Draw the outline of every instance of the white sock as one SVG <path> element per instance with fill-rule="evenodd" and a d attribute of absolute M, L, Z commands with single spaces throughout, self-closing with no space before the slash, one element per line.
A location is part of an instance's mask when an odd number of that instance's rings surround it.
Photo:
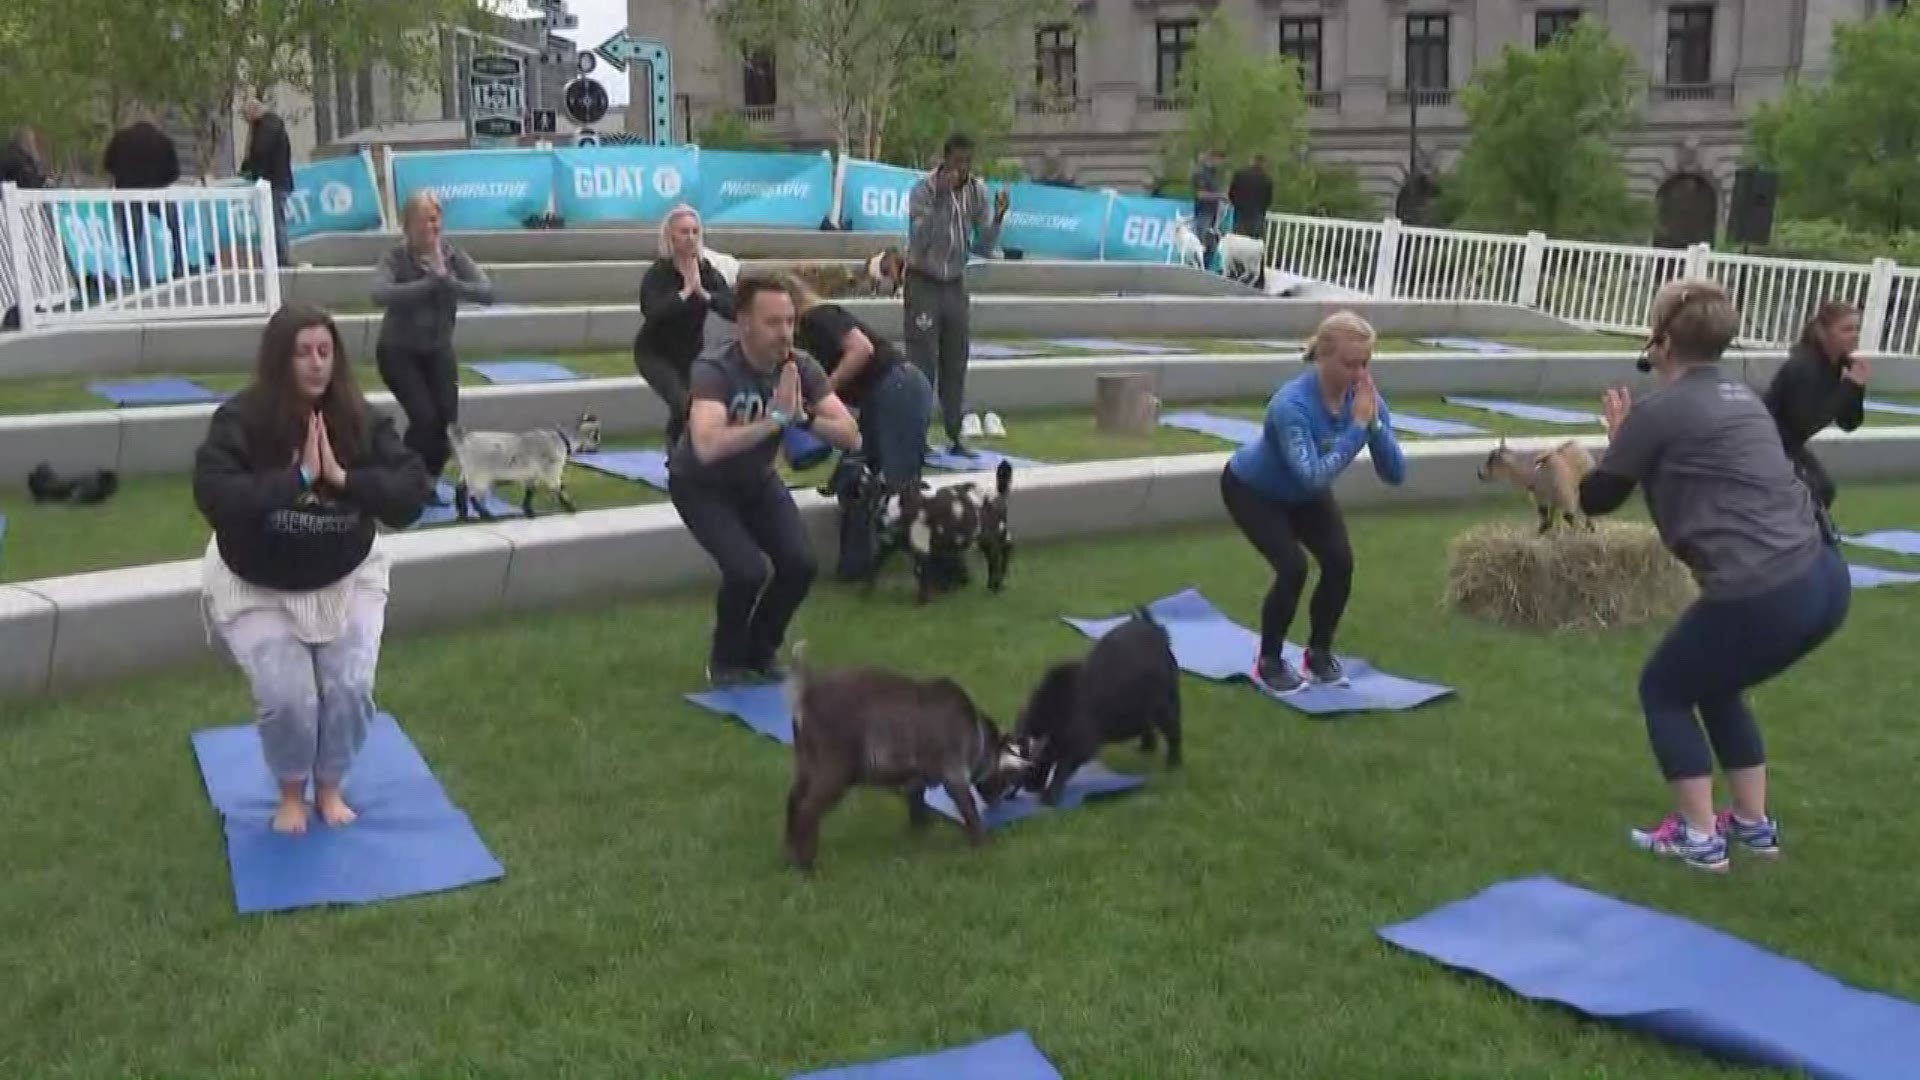
<path fill-rule="evenodd" d="M 1696 830 L 1689 824 L 1685 826 L 1685 830 L 1688 841 L 1695 844 L 1704 844 L 1714 839 L 1714 833 L 1703 833 Z"/>

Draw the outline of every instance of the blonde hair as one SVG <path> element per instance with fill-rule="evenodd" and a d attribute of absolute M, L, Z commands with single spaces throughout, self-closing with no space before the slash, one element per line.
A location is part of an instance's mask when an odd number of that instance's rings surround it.
<path fill-rule="evenodd" d="M 823 302 L 821 297 L 801 276 L 790 272 L 783 275 L 785 285 L 795 302 L 797 314 L 804 314 L 809 310 Z"/>
<path fill-rule="evenodd" d="M 683 216 L 691 216 L 702 232 L 702 248 L 704 252 L 704 225 L 698 211 L 691 204 L 681 203 L 670 209 L 662 219 L 659 227 L 658 244 L 658 257 L 663 258 L 671 258 L 673 253 L 671 234 L 671 227 L 676 218 Z"/>
<path fill-rule="evenodd" d="M 1377 341 L 1376 331 L 1366 319 L 1351 310 L 1340 310 L 1324 318 L 1317 328 L 1308 344 L 1307 357 L 1310 361 L 1317 356 L 1323 346 L 1330 338 L 1339 337 L 1359 342 L 1371 349 Z"/>
<path fill-rule="evenodd" d="M 1717 283 L 1704 279 L 1679 279 L 1663 285 L 1653 298 L 1649 318 L 1652 341 L 1664 340 L 1674 359 L 1707 362 L 1717 361 L 1738 334 L 1740 315 L 1729 294 Z"/>
<path fill-rule="evenodd" d="M 441 204 L 435 192 L 428 187 L 416 191 L 408 197 L 402 207 L 401 218 L 403 230 L 413 222 L 418 215 L 430 209 L 437 212 L 443 212 Z"/>

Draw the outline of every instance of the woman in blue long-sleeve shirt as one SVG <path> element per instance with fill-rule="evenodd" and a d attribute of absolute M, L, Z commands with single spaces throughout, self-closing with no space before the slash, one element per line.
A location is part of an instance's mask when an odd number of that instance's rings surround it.
<path fill-rule="evenodd" d="M 1229 514 L 1274 570 L 1275 578 L 1263 604 L 1260 653 L 1252 674 L 1262 685 L 1286 694 L 1312 683 L 1341 684 L 1346 678 L 1333 650 L 1333 638 L 1350 593 L 1354 562 L 1343 517 L 1332 492 L 1333 483 L 1363 449 L 1368 450 L 1377 475 L 1389 484 L 1400 484 L 1405 477 L 1405 459 L 1392 433 L 1387 404 L 1367 370 L 1377 336 L 1369 323 L 1352 312 L 1337 312 L 1319 325 L 1307 353 L 1309 369 L 1280 386 L 1268 403 L 1261 436 L 1233 454 L 1221 477 L 1222 496 Z M 1320 577 L 1309 606 L 1310 631 L 1305 657 L 1306 677 L 1283 657 L 1283 646 L 1305 585 L 1308 552 L 1320 566 Z"/>

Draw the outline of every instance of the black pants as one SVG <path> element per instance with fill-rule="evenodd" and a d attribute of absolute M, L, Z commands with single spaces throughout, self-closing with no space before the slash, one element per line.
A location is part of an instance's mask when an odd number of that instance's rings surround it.
<path fill-rule="evenodd" d="M 744 489 L 670 475 L 669 496 L 688 531 L 717 564 L 722 577 L 709 656 L 710 665 L 715 670 L 759 667 L 774 662 L 791 620 L 808 593 L 818 571 L 811 544 L 794 501 L 778 475 L 770 470 L 761 480 Z"/>
<path fill-rule="evenodd" d="M 1821 506 L 1830 510 L 1837 496 L 1836 486 L 1822 464 L 1809 448 L 1804 445 L 1790 455 L 1797 473 Z"/>
<path fill-rule="evenodd" d="M 964 410 L 965 383 L 970 356 L 970 300 L 964 278 L 947 283 L 909 270 L 904 282 L 904 336 L 908 358 L 937 390 L 944 430 L 950 442 L 958 443 Z"/>
<path fill-rule="evenodd" d="M 690 400 L 690 372 L 691 362 L 683 363 L 643 348 L 637 338 L 633 348 L 633 358 L 637 372 L 660 397 L 667 407 L 666 441 L 669 448 L 677 441 L 685 423 Z"/>
<path fill-rule="evenodd" d="M 1765 763 L 1764 746 L 1756 723 L 1743 698 L 1744 692 L 1780 674 L 1826 642 L 1843 624 L 1851 607 L 1851 579 L 1844 559 L 1831 545 L 1794 577 L 1756 595 L 1729 600 L 1697 600 L 1684 612 L 1653 653 L 1641 673 L 1639 692 L 1650 741 L 1663 774 L 1669 781 L 1711 776 L 1714 757 L 1726 771 L 1754 768 Z"/>
<path fill-rule="evenodd" d="M 1275 577 L 1262 607 L 1261 655 L 1279 658 L 1306 582 L 1308 552 L 1319 564 L 1320 576 L 1309 606 L 1310 632 L 1308 648 L 1315 652 L 1332 651 L 1333 638 L 1349 598 L 1354 567 L 1353 556 L 1342 514 L 1329 492 L 1307 503 L 1291 504 L 1270 500 L 1249 487 L 1228 468 L 1222 471 L 1221 491 L 1229 515 L 1274 570 Z"/>
<path fill-rule="evenodd" d="M 448 426 L 457 421 L 459 404 L 457 362 L 451 349 L 419 350 L 380 344 L 376 351 L 378 369 L 383 382 L 401 407 L 408 421 L 403 442 L 420 456 L 430 475 L 439 478 L 452 454 Z"/>

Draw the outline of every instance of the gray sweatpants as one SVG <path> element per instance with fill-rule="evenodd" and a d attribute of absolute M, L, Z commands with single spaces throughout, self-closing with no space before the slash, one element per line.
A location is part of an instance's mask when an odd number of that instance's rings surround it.
<path fill-rule="evenodd" d="M 964 410 L 965 383 L 970 354 L 970 299 L 963 279 L 944 282 L 910 272 L 904 280 L 904 334 L 909 361 L 920 369 L 937 391 L 944 428 L 950 442 L 958 442 Z"/>
<path fill-rule="evenodd" d="M 268 767 L 280 783 L 314 780 L 332 785 L 342 780 L 364 741 L 374 713 L 373 691 L 387 596 L 376 590 L 361 590 L 353 596 L 344 630 L 334 641 L 309 646 L 295 636 L 288 616 L 277 608 L 246 611 L 218 627 L 229 650 L 249 679 L 255 703 L 257 724 Z"/>

